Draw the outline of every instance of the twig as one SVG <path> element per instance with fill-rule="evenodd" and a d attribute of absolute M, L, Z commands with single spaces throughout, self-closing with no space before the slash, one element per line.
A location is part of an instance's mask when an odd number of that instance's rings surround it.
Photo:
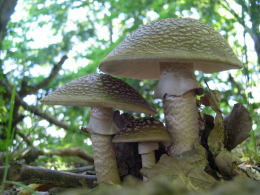
<path fill-rule="evenodd" d="M 66 59 L 68 58 L 65 54 L 58 63 L 54 65 L 51 72 L 49 76 L 39 83 L 33 86 L 29 86 L 26 80 L 24 78 L 22 81 L 22 86 L 19 94 L 20 94 L 21 97 L 23 97 L 30 94 L 36 93 L 39 89 L 44 88 L 53 80 L 58 73 Z"/>
<path fill-rule="evenodd" d="M 65 148 L 67 149 L 54 150 L 50 152 L 44 152 L 45 155 L 50 155 L 67 156 L 78 156 L 78 157 L 90 162 L 93 163 L 94 161 L 93 157 L 88 154 L 81 149 L 79 148 Z"/>
<path fill-rule="evenodd" d="M 25 160 L 26 164 L 33 162 L 41 155 L 49 156 L 49 157 L 54 155 L 61 156 L 76 156 L 82 159 L 87 161 L 92 164 L 94 163 L 93 157 L 79 148 L 69 148 L 57 150 L 53 150 L 49 152 L 45 152 L 44 150 L 41 150 L 33 146 L 28 144 L 28 146 L 26 149 L 20 150 L 15 150 L 13 154 L 15 157 L 15 159 L 20 161 Z M 4 161 L 5 157 L 5 155 L 4 153 L 0 155 L 1 160 L 3 159 Z M 29 142 L 31 142 L 30 139 Z"/>
<path fill-rule="evenodd" d="M 48 114 L 42 113 L 39 109 L 34 106 L 31 106 L 29 105 L 21 99 L 21 98 L 16 92 L 15 99 L 16 103 L 20 104 L 24 109 L 29 111 L 34 114 L 41 117 L 42 118 L 46 119 L 47 121 L 60 127 L 66 130 L 69 128 L 69 125 L 63 122 L 57 120 L 53 117 L 49 116 Z M 9 95 L 11 94 L 11 88 L 5 80 L 0 80 L 0 84 L 5 86 L 6 89 Z"/>
<path fill-rule="evenodd" d="M 27 184 L 34 183 L 45 184 L 49 184 L 61 187 L 80 187 L 84 186 L 93 187 L 95 186 L 96 176 L 94 175 L 85 175 L 65 172 L 35 167 L 16 163 L 15 165 L 11 165 L 9 168 L 8 173 L 8 178 L 6 179 L 13 181 L 18 181 Z M 2 182 L 2 178 L 4 170 L 4 167 L 0 167 L 0 183 Z"/>
<path fill-rule="evenodd" d="M 94 171 L 94 166 L 93 165 L 89 165 L 89 166 L 80 167 L 68 170 L 65 171 L 67 172 L 76 173 L 80 173 L 88 171 Z"/>
<path fill-rule="evenodd" d="M 29 138 L 21 132 L 21 129 L 17 128 L 19 127 L 16 127 L 17 131 L 15 131 L 26 143 L 28 146 L 32 146 L 32 141 L 29 139 L 31 138 Z"/>

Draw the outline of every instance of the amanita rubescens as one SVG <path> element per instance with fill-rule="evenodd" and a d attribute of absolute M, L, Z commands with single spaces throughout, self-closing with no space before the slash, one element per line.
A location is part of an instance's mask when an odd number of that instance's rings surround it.
<path fill-rule="evenodd" d="M 76 79 L 68 83 L 64 86 L 56 90 L 41 100 L 42 103 L 52 105 L 86 106 L 91 107 L 91 111 L 90 120 L 87 128 L 88 128 L 91 134 L 93 152 L 94 154 L 94 161 L 97 178 L 99 183 L 120 183 L 120 181 L 115 155 L 114 148 L 111 141 L 111 135 L 115 134 L 118 130 L 118 129 L 114 122 L 113 117 L 114 114 L 113 109 L 119 109 L 142 113 L 154 114 L 155 112 L 152 108 L 143 98 L 138 92 L 126 83 L 121 80 L 105 74 L 91 74 Z"/>
<path fill-rule="evenodd" d="M 199 70 L 208 73 L 216 72 L 236 68 L 241 68 L 242 64 L 224 38 L 210 26 L 194 19 L 186 18 L 169 18 L 153 22 L 146 25 L 142 26 L 125 38 L 99 65 L 100 70 L 109 74 L 116 75 L 138 79 L 155 79 L 159 81 L 154 97 L 163 99 L 163 104 L 166 122 L 166 126 L 171 135 L 173 142 L 170 152 L 172 156 L 180 154 L 193 148 L 193 143 L 199 140 L 198 112 L 196 106 L 195 89 L 200 87 L 195 78 L 194 74 L 194 70 Z"/>
<path fill-rule="evenodd" d="M 116 134 L 112 140 L 113 143 L 118 143 L 137 142 L 138 144 L 138 151 L 139 153 L 142 157 L 142 167 L 149 168 L 151 168 L 155 163 L 155 157 L 154 150 L 157 150 L 159 147 L 159 142 L 171 142 L 171 138 L 169 134 L 166 130 L 164 126 L 161 122 L 157 120 L 152 117 L 145 117 L 143 118 L 138 118 L 133 120 L 131 124 L 130 124 L 126 127 L 122 129 Z"/>

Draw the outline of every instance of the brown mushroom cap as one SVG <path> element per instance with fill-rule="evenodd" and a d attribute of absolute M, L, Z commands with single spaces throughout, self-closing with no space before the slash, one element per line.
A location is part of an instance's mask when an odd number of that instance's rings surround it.
<path fill-rule="evenodd" d="M 117 75 L 139 79 L 159 79 L 160 73 L 160 67 L 159 63 L 164 62 L 173 62 L 193 64 L 195 69 L 200 70 L 206 73 L 210 73 L 215 72 L 242 67 L 242 63 L 236 56 L 226 40 L 210 26 L 197 20 L 188 18 L 180 18 L 176 19 L 172 18 L 168 18 L 153 22 L 146 25 L 142 26 L 128 36 L 100 63 L 99 67 L 102 71 L 113 75 Z"/>
<path fill-rule="evenodd" d="M 165 142 L 171 142 L 171 139 L 169 133 L 161 122 L 151 117 L 143 117 L 145 118 L 141 118 L 135 119 L 133 123 L 127 127 L 123 129 L 116 134 L 112 140 L 113 143 L 130 142 L 160 142 L 158 141 Z"/>
<path fill-rule="evenodd" d="M 106 107 L 110 108 L 126 110 L 130 111 L 150 114 L 154 114 L 155 112 L 153 109 L 139 93 L 134 89 L 126 83 L 121 80 L 105 74 L 90 74 L 76 79 L 59 88 L 41 100 L 42 103 L 52 105 L 63 105 L 78 106 L 101 107 Z"/>

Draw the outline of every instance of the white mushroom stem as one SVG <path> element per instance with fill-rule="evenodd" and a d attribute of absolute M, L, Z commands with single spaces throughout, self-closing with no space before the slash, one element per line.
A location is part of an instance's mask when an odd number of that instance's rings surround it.
<path fill-rule="evenodd" d="M 176 64 L 168 63 L 160 63 L 160 77 L 158 85 L 156 89 L 154 97 L 163 99 L 163 98 L 165 94 L 177 96 L 180 96 L 189 91 L 196 88 L 200 88 L 200 87 L 194 75 L 194 69 L 192 65 L 191 64 L 181 63 L 174 63 Z"/>
<path fill-rule="evenodd" d="M 166 123 L 166 127 L 170 134 L 173 141 L 173 144 L 170 149 L 170 155 L 173 156 L 178 155 L 184 152 L 192 149 L 194 142 L 199 140 L 199 133 L 198 112 L 196 106 L 196 101 L 195 94 L 193 89 L 200 87 L 194 77 L 193 70 L 193 66 L 186 64 L 167 64 L 165 63 L 160 66 L 161 71 L 160 80 L 157 88 L 155 94 L 155 96 L 163 99 L 164 112 L 165 116 Z"/>
<path fill-rule="evenodd" d="M 113 118 L 113 112 L 111 108 L 92 108 L 91 113 L 90 121 L 88 127 L 91 131 L 92 146 L 94 157 L 94 162 L 97 179 L 98 183 L 110 183 L 119 184 L 121 183 L 118 170 L 115 153 L 113 145 L 111 139 L 112 139 L 111 134 L 115 134 L 117 130 L 114 123 Z M 106 133 L 109 135 L 104 135 Z"/>
<path fill-rule="evenodd" d="M 141 153 L 142 159 L 142 167 L 145 168 L 151 168 L 154 164 L 155 166 L 155 155 L 154 150 L 157 150 L 159 146 L 157 142 L 142 142 L 138 144 L 138 151 L 140 155 Z"/>
<path fill-rule="evenodd" d="M 155 154 L 154 150 L 156 150 L 160 147 L 159 146 L 157 142 L 140 142 L 138 145 L 138 152 L 141 156 L 142 162 L 142 168 L 151 168 L 156 162 L 155 158 Z M 143 181 L 148 181 L 148 178 L 144 177 L 143 176 Z"/>

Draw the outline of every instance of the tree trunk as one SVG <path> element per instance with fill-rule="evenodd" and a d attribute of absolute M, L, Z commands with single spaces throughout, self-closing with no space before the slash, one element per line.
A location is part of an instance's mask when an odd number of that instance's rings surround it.
<path fill-rule="evenodd" d="M 2 47 L 2 40 L 3 40 L 6 29 L 7 24 L 10 19 L 11 14 L 14 12 L 14 9 L 17 3 L 17 0 L 0 0 L 0 51 Z"/>

